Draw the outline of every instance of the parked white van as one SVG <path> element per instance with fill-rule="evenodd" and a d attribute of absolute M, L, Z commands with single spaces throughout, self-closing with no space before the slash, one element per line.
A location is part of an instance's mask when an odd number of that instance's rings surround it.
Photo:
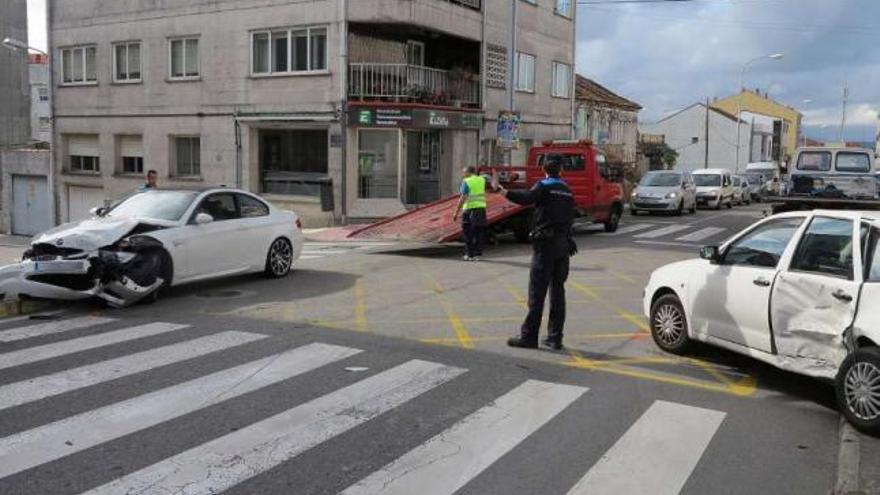
<path fill-rule="evenodd" d="M 731 171 L 724 169 L 702 169 L 692 172 L 694 182 L 697 187 L 697 205 L 716 209 L 720 209 L 723 204 L 732 209 L 734 192 Z"/>

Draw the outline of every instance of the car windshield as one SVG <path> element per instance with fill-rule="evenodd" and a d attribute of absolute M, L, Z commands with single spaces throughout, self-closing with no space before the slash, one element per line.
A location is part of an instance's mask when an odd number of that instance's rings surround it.
<path fill-rule="evenodd" d="M 747 174 L 747 179 L 750 185 L 758 185 L 763 183 L 764 179 L 762 175 L 760 174 L 749 174 L 748 176 Z"/>
<path fill-rule="evenodd" d="M 693 176 L 695 184 L 699 187 L 710 187 L 714 186 L 716 187 L 721 185 L 721 176 L 717 174 L 695 174 Z"/>
<path fill-rule="evenodd" d="M 865 153 L 843 152 L 838 152 L 836 159 L 836 170 L 842 172 L 852 172 L 865 173 L 870 172 L 870 160 L 869 155 Z"/>
<path fill-rule="evenodd" d="M 178 221 L 200 193 L 192 191 L 159 191 L 155 190 L 135 194 L 125 199 L 111 209 L 106 216 L 113 217 L 128 217 L 147 218 L 171 221 Z"/>
<path fill-rule="evenodd" d="M 640 181 L 639 185 L 645 187 L 673 187 L 681 185 L 682 179 L 681 175 L 677 173 L 648 173 Z"/>
<path fill-rule="evenodd" d="M 741 179 L 738 177 L 734 177 L 733 180 L 733 185 L 736 186 L 740 186 L 741 184 Z"/>

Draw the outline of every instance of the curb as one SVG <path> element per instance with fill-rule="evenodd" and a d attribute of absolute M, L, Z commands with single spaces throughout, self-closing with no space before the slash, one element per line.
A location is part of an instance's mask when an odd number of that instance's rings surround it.
<path fill-rule="evenodd" d="M 840 419 L 839 436 L 839 445 L 837 475 L 836 483 L 833 491 L 833 495 L 857 495 L 866 494 L 860 490 L 860 439 L 859 434 L 841 415 Z"/>
<path fill-rule="evenodd" d="M 27 315 L 38 312 L 50 309 L 55 306 L 53 303 L 40 301 L 29 301 L 18 300 L 14 301 L 5 301 L 0 304 L 0 318 L 4 318 Z"/>

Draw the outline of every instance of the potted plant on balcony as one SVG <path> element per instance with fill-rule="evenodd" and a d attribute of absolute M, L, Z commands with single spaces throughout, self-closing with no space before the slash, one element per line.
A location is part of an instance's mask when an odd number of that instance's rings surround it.
<path fill-rule="evenodd" d="M 459 65 L 451 69 L 448 74 L 449 97 L 455 107 L 462 107 L 462 102 L 465 98 L 467 87 L 471 77 L 469 73 Z"/>

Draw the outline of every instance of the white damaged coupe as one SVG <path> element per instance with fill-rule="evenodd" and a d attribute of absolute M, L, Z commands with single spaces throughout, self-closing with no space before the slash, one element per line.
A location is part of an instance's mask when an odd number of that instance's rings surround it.
<path fill-rule="evenodd" d="M 838 405 L 845 417 L 857 428 L 869 434 L 880 435 L 880 268 L 880 212 L 818 211 L 778 214 L 760 221 L 718 247 L 710 246 L 702 249 L 701 258 L 671 264 L 653 271 L 644 294 L 644 310 L 649 319 L 653 339 L 661 349 L 677 354 L 685 353 L 691 341 L 701 341 L 752 357 L 789 371 L 835 381 Z"/>
<path fill-rule="evenodd" d="M 300 221 L 294 213 L 277 209 L 251 193 L 233 189 L 220 188 L 205 190 L 151 190 L 131 195 L 109 209 L 95 208 L 91 219 L 63 225 L 36 236 L 20 262 L 0 268 L 0 292 L 5 300 L 24 297 L 70 300 L 98 297 L 115 307 L 127 306 L 147 297 L 156 298 L 162 287 L 219 277 L 252 272 L 264 272 L 271 277 L 285 277 L 300 254 L 303 242 Z"/>

